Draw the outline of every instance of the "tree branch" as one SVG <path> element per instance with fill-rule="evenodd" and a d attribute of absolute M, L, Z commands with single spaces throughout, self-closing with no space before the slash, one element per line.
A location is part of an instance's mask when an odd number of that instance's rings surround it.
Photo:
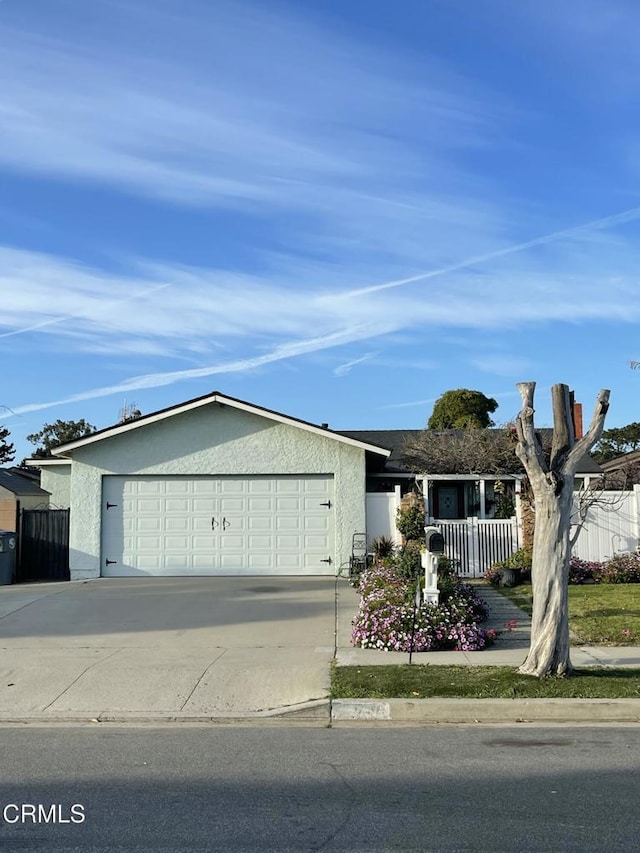
<path fill-rule="evenodd" d="M 578 465 L 581 458 L 588 453 L 600 438 L 603 432 L 605 419 L 609 406 L 609 401 L 610 391 L 607 389 L 602 389 L 598 395 L 594 412 L 589 429 L 582 439 L 577 441 L 569 453 L 562 468 L 564 474 L 575 474 Z"/>
<path fill-rule="evenodd" d="M 535 431 L 533 418 L 534 412 L 533 401 L 536 382 L 516 383 L 522 399 L 522 408 L 516 419 L 516 430 L 518 441 L 516 448 L 516 454 L 523 464 L 531 480 L 543 478 L 547 470 L 541 445 Z"/>
<path fill-rule="evenodd" d="M 551 387 L 553 414 L 553 432 L 552 447 L 549 466 L 551 471 L 559 470 L 575 442 L 571 405 L 571 394 L 569 388 L 566 384 L 556 384 Z"/>

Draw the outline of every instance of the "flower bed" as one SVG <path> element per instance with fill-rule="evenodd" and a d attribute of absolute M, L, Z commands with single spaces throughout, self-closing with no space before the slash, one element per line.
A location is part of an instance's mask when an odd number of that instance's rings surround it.
<path fill-rule="evenodd" d="M 607 584 L 640 583 L 640 553 L 621 553 L 603 562 L 597 562 L 585 561 L 575 556 L 570 559 L 568 584 L 603 583 Z M 485 579 L 495 585 L 502 585 L 503 570 L 507 568 L 521 568 L 521 580 L 529 581 L 530 570 L 524 561 L 522 566 L 513 565 L 518 562 L 518 555 L 524 552 L 516 552 L 509 560 L 494 564 L 485 574 Z"/>
<path fill-rule="evenodd" d="M 403 576 L 394 564 L 374 566 L 360 574 L 359 590 L 361 595 L 359 611 L 353 623 L 352 643 L 360 648 L 407 652 L 411 651 L 412 643 L 414 651 L 457 650 L 480 650 L 491 640 L 479 624 L 487 618 L 487 607 L 471 587 L 457 580 L 452 582 L 450 573 L 445 573 L 447 591 L 441 589 L 441 602 L 437 605 L 423 603 L 415 609 L 416 581 Z"/>

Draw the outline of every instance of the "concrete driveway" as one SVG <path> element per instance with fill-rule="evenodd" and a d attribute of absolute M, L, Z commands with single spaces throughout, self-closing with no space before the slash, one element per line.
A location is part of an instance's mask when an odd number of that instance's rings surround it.
<path fill-rule="evenodd" d="M 151 578 L 107 579 L 82 582 L 0 586 L 0 720 L 23 719 L 234 718 L 281 711 L 328 696 L 329 668 L 335 649 L 335 581 L 331 578 L 245 578 Z"/>

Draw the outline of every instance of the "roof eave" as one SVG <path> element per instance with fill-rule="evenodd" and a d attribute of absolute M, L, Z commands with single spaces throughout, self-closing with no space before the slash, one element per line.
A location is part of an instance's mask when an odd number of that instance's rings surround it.
<path fill-rule="evenodd" d="M 77 449 L 121 434 L 149 424 L 159 422 L 183 413 L 211 404 L 225 405 L 282 423 L 300 428 L 320 436 L 328 436 L 337 441 L 388 458 L 391 454 L 390 450 L 345 436 L 335 431 L 258 406 L 216 392 L 179 405 L 150 414 L 126 423 L 113 426 L 55 448 L 52 452 L 56 457 L 63 457 Z"/>

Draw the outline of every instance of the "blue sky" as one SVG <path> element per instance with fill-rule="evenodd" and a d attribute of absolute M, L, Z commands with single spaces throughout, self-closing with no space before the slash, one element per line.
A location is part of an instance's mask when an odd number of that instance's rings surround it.
<path fill-rule="evenodd" d="M 584 404 L 587 421 L 601 387 L 612 389 L 608 427 L 640 420 L 640 376 L 628 363 L 640 357 L 640 121 L 638 112 L 640 8 L 633 0 L 565 0 L 561 4 L 503 0 L 363 0 L 283 3 L 184 0 L 1 0 L 0 10 L 0 331 L 3 419 L 22 458 L 31 448 L 24 437 L 52 420 L 84 418 L 101 428 L 115 422 L 125 402 L 147 412 L 216 390 L 337 429 L 422 427 L 442 391 L 463 386 L 497 397 L 499 422 L 518 412 L 517 380 L 537 380 L 537 424 L 550 424 L 549 385 L 566 381 Z"/>

